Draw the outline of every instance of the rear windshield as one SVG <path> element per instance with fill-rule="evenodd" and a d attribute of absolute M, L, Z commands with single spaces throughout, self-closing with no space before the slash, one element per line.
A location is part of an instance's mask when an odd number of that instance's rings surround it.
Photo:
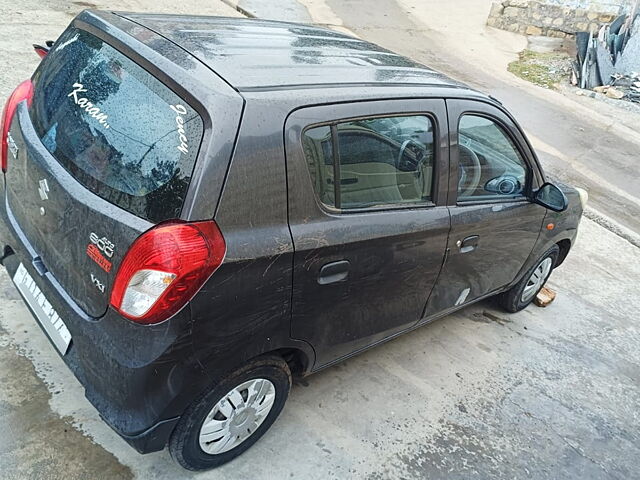
<path fill-rule="evenodd" d="M 190 180 L 203 132 L 203 120 L 186 102 L 149 73 L 97 37 L 77 29 L 69 29 L 60 38 L 34 76 L 35 93 L 30 112 L 34 126 L 44 146 L 79 182 L 104 199 L 143 218 L 156 222 L 179 216 Z"/>

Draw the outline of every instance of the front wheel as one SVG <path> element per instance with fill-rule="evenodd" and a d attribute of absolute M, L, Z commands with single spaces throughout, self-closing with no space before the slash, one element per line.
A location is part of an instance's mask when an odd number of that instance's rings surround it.
<path fill-rule="evenodd" d="M 172 457 L 184 468 L 196 471 L 217 467 L 233 459 L 251 447 L 272 425 L 284 407 L 291 385 L 291 376 L 287 363 L 279 357 L 268 356 L 256 359 L 227 376 L 212 389 L 204 394 L 189 407 L 180 419 L 169 441 L 169 450 Z"/>
<path fill-rule="evenodd" d="M 545 252 L 538 261 L 523 277 L 520 281 L 509 290 L 498 295 L 497 300 L 502 307 L 509 312 L 514 313 L 524 309 L 531 303 L 545 284 L 551 273 L 557 261 L 559 253 L 559 247 L 555 245 Z"/>

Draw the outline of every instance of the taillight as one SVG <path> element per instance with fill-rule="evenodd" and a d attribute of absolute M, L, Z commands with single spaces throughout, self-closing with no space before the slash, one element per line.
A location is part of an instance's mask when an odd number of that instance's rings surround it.
<path fill-rule="evenodd" d="M 0 161 L 3 173 L 7 171 L 8 163 L 8 135 L 12 120 L 19 103 L 25 99 L 30 107 L 33 96 L 33 85 L 31 80 L 26 80 L 19 85 L 10 96 L 5 105 L 0 122 L 1 141 L 0 148 Z"/>
<path fill-rule="evenodd" d="M 110 303 L 122 315 L 135 322 L 145 324 L 157 323 L 169 318 L 184 306 L 195 294 L 222 263 L 226 250 L 224 238 L 214 221 L 201 221 L 203 222 L 161 224 L 146 232 L 135 241 L 120 265 L 113 286 Z"/>

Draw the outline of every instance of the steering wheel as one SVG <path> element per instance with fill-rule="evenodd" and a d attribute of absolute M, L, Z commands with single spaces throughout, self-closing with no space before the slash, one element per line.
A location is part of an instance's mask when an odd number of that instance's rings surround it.
<path fill-rule="evenodd" d="M 432 157 L 425 153 L 419 160 L 417 164 L 414 181 L 414 185 L 418 194 L 423 198 L 427 195 L 430 195 L 431 191 L 432 173 L 431 166 Z"/>
<path fill-rule="evenodd" d="M 397 159 L 397 164 L 399 168 L 402 164 L 404 155 L 407 149 L 408 148 L 413 145 L 421 152 L 425 152 L 424 151 L 424 147 L 421 143 L 414 139 L 411 138 L 404 141 L 399 149 L 399 153 Z M 419 162 L 419 159 L 416 163 L 416 166 Z M 423 153 L 422 157 L 425 157 L 424 153 Z M 412 167 L 416 167 L 413 164 Z M 416 156 L 417 158 L 417 153 Z"/>
<path fill-rule="evenodd" d="M 464 197 L 472 196 L 480 183 L 481 177 L 481 164 L 479 159 L 475 152 L 469 148 L 459 143 L 459 168 L 461 169 L 461 173 L 458 185 L 459 196 Z M 471 167 L 472 177 L 467 181 L 467 172 L 462 163 L 467 163 L 467 167 Z"/>
<path fill-rule="evenodd" d="M 430 159 L 424 145 L 415 139 L 406 139 L 400 148 L 398 159 L 398 167 L 401 167 L 406 150 L 412 146 L 417 147 L 417 152 L 414 151 L 417 161 L 415 165 L 411 165 L 411 169 L 414 170 L 414 183 L 416 191 L 423 197 L 426 191 L 428 194 L 428 185 L 425 184 L 431 182 L 431 177 L 425 175 L 425 169 Z M 418 158 L 418 151 L 420 155 Z"/>

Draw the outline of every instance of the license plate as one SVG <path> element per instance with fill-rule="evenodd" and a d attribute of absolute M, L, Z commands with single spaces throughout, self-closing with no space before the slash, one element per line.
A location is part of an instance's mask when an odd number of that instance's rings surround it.
<path fill-rule="evenodd" d="M 71 335 L 66 325 L 53 308 L 21 262 L 13 278 L 14 283 L 23 297 L 34 313 L 37 319 L 55 346 L 63 356 L 67 352 L 71 339 Z"/>

